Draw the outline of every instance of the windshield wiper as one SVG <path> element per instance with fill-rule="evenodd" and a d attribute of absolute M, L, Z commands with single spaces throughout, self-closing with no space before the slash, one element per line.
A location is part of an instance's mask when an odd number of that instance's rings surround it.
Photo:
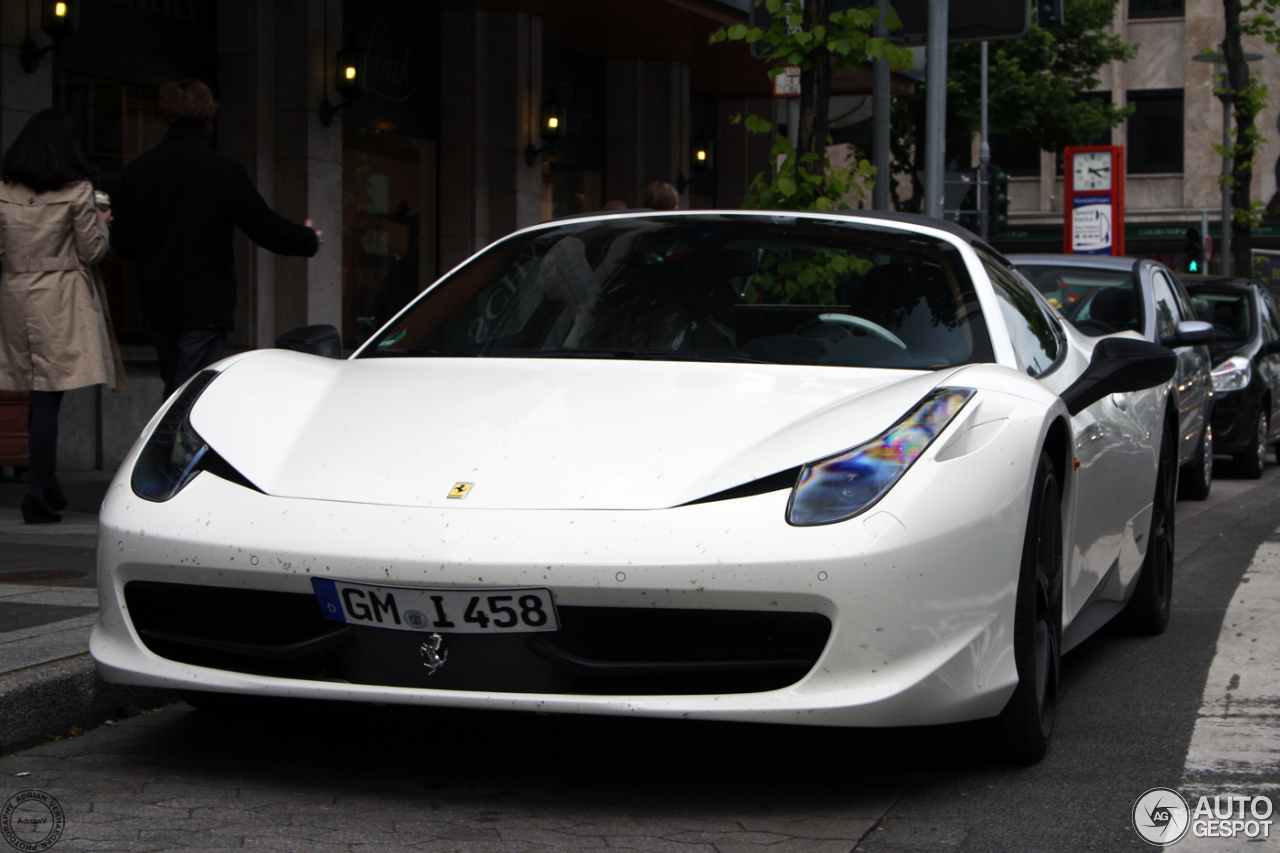
<path fill-rule="evenodd" d="M 493 354 L 497 357 L 592 358 L 713 362 L 738 362 L 764 364 L 772 364 L 770 362 L 735 353 L 702 351 L 668 351 L 625 349 L 559 349 L 526 352 L 518 354 Z"/>
<path fill-rule="evenodd" d="M 407 356 L 412 357 L 474 357 L 478 354 L 474 352 L 466 352 L 429 347 L 414 347 L 402 352 Z"/>

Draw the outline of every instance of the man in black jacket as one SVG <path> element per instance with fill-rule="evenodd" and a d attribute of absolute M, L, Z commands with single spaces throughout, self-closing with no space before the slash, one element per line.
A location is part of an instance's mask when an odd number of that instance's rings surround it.
<path fill-rule="evenodd" d="M 213 149 L 209 135 L 218 106 L 207 86 L 196 79 L 169 82 L 160 92 L 160 109 L 171 124 L 163 142 L 131 163 L 124 172 L 122 196 L 116 205 L 113 243 L 120 253 L 136 262 L 144 318 L 155 331 L 158 360 L 166 397 L 196 372 L 221 358 L 227 331 L 233 328 L 236 291 L 232 245 L 233 228 L 238 225 L 258 245 L 280 255 L 313 256 L 322 242 L 310 219 L 300 226 L 272 211 L 253 185 L 244 166 Z"/>

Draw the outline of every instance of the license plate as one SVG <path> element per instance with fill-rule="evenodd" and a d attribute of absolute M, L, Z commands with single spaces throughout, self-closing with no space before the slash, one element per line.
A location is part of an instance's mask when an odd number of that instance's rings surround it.
<path fill-rule="evenodd" d="M 338 622 L 400 630 L 445 633 L 487 633 L 546 632 L 558 630 L 558 620 L 550 590 L 542 588 L 487 589 L 437 589 L 390 587 L 332 580 L 312 577 L 312 582 L 324 616 Z"/>

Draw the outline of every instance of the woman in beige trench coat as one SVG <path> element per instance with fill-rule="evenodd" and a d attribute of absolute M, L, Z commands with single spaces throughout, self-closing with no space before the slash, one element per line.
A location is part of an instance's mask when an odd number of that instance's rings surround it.
<path fill-rule="evenodd" d="M 21 507 L 26 524 L 58 522 L 66 502 L 55 476 L 59 408 L 64 391 L 100 383 L 122 391 L 126 382 L 97 265 L 108 252 L 110 212 L 96 209 L 94 189 L 87 179 L 92 169 L 75 143 L 78 133 L 74 118 L 61 110 L 46 110 L 34 115 L 4 156 L 0 200 L 0 389 L 31 391 L 29 490 Z"/>

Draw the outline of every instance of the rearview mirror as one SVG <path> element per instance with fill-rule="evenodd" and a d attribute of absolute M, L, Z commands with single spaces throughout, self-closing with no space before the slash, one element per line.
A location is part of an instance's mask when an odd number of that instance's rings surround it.
<path fill-rule="evenodd" d="M 1095 346 L 1089 365 L 1084 372 L 1061 396 L 1071 415 L 1075 415 L 1097 401 L 1113 393 L 1131 392 L 1162 385 L 1174 376 L 1177 366 L 1177 355 L 1166 347 L 1146 341 L 1126 338 L 1104 338 Z"/>
<path fill-rule="evenodd" d="M 1214 328 L 1210 322 L 1191 320 L 1176 323 L 1175 336 L 1161 340 L 1163 345 L 1169 347 L 1185 346 L 1213 342 L 1215 335 Z"/>
<path fill-rule="evenodd" d="M 275 343 L 276 348 L 283 349 L 331 358 L 341 358 L 342 354 L 341 336 L 335 326 L 327 324 L 319 324 L 294 329 L 279 336 Z"/>

